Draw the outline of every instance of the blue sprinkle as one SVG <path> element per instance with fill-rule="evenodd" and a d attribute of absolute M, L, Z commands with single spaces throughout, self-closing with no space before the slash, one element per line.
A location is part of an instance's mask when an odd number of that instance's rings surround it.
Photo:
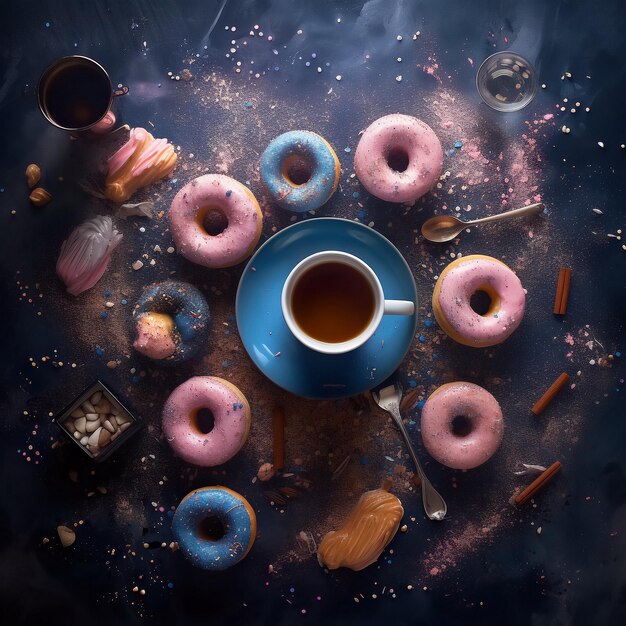
<path fill-rule="evenodd" d="M 349 147 L 345 147 L 344 150 L 344 152 L 349 153 L 351 152 L 351 148 Z"/>
<path fill-rule="evenodd" d="M 232 190 L 227 190 L 225 195 L 227 196 L 225 197 L 230 197 L 232 194 Z"/>
<path fill-rule="evenodd" d="M 417 408 L 422 409 L 425 403 L 425 400 L 419 400 L 417 404 Z"/>
<path fill-rule="evenodd" d="M 175 586 L 174 585 L 172 582 L 168 582 L 167 585 L 168 588 L 171 589 Z"/>
<path fill-rule="evenodd" d="M 121 302 L 122 305 L 126 305 L 127 304 L 127 300 L 126 299 L 122 299 Z"/>
<path fill-rule="evenodd" d="M 411 420 L 407 423 L 411 426 L 415 426 L 416 422 L 415 420 Z"/>
<path fill-rule="evenodd" d="M 364 220 L 366 216 L 366 212 L 364 210 L 360 210 L 358 213 L 358 218 L 362 221 Z"/>
<path fill-rule="evenodd" d="M 252 108 L 253 105 L 252 105 L 251 101 L 246 101 L 245 106 L 245 107 L 249 109 Z"/>
<path fill-rule="evenodd" d="M 317 54 L 316 53 L 312 53 L 311 56 L 314 60 L 315 59 L 317 58 Z"/>
<path fill-rule="evenodd" d="M 392 560 L 391 559 L 387 559 L 387 563 L 390 564 L 392 563 Z"/>
<path fill-rule="evenodd" d="M 179 179 L 175 178 L 171 180 L 172 185 L 176 185 L 178 181 L 178 180 Z"/>
<path fill-rule="evenodd" d="M 453 148 L 449 150 L 448 151 L 447 153 L 449 156 L 453 156 L 456 152 L 457 151 Z"/>
<path fill-rule="evenodd" d="M 273 68 L 275 72 L 278 72 L 280 70 L 279 66 L 276 66 Z"/>
<path fill-rule="evenodd" d="M 107 290 L 103 292 L 104 297 L 108 297 L 112 296 L 112 292 L 108 290 Z"/>
<path fill-rule="evenodd" d="M 108 315 L 107 311 L 103 311 L 101 314 L 101 318 L 103 318 L 103 319 L 108 317 Z"/>
<path fill-rule="evenodd" d="M 325 65 L 326 67 L 330 67 L 330 62 L 326 62 Z"/>
<path fill-rule="evenodd" d="M 353 192 L 352 195 L 352 197 L 356 199 L 359 198 L 359 192 Z"/>
<path fill-rule="evenodd" d="M 0 193 L 4 193 L 5 189 L 4 188 L 0 188 Z"/>
<path fill-rule="evenodd" d="M 228 361 L 226 360 L 225 359 L 222 363 L 222 367 L 225 369 L 227 369 L 229 365 Z"/>
<path fill-rule="evenodd" d="M 425 342 L 426 339 L 424 335 L 420 335 L 419 337 L 419 341 L 421 342 Z"/>
<path fill-rule="evenodd" d="M 49 21 L 46 21 L 45 24 L 44 24 L 46 28 L 49 28 L 51 24 L 50 23 Z"/>
<path fill-rule="evenodd" d="M 75 43 L 73 44 L 75 48 L 78 47 L 78 43 L 77 42 L 73 42 Z"/>
<path fill-rule="evenodd" d="M 102 357 L 104 353 L 104 351 L 100 348 L 99 347 L 95 349 L 95 352 L 98 357 Z"/>
<path fill-rule="evenodd" d="M 360 460 L 360 464 L 365 465 L 367 465 L 369 462 L 367 458 L 368 457 L 361 457 Z"/>
<path fill-rule="evenodd" d="M 241 403 L 233 403 L 233 410 L 239 410 L 243 409 L 244 405 Z"/>
<path fill-rule="evenodd" d="M 618 358 L 620 358 L 622 355 L 620 351 L 615 351 L 614 356 Z"/>
<path fill-rule="evenodd" d="M 412 389 L 413 388 L 417 387 L 417 382 L 415 380 L 411 379 L 410 381 L 409 379 L 409 385 Z"/>
<path fill-rule="evenodd" d="M 433 324 L 434 323 L 430 320 L 426 320 L 425 322 L 425 326 L 427 327 L 431 327 Z"/>
<path fill-rule="evenodd" d="M 290 593 L 294 593 L 295 592 L 295 588 L 293 587 L 290 588 Z"/>
<path fill-rule="evenodd" d="M 137 383 L 140 381 L 140 377 L 136 375 L 133 375 L 131 381 L 136 384 Z"/>
<path fill-rule="evenodd" d="M 454 143 L 454 147 L 457 149 L 460 149 L 463 145 L 462 141 L 457 141 Z"/>
<path fill-rule="evenodd" d="M 311 64 L 310 61 L 306 61 L 305 64 L 306 67 L 310 67 Z"/>

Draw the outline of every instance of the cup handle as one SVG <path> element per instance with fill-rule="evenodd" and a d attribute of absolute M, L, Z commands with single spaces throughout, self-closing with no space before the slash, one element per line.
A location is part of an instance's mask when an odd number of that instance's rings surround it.
<path fill-rule="evenodd" d="M 412 301 L 394 300 L 389 300 L 385 299 L 384 302 L 384 314 L 397 315 L 413 315 L 415 310 L 415 305 Z"/>

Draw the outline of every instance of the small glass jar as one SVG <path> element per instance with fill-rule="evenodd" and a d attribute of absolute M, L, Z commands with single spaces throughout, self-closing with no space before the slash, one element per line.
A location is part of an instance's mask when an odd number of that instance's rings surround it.
<path fill-rule="evenodd" d="M 512 112 L 522 109 L 532 101 L 537 91 L 537 77 L 535 69 L 526 59 L 516 53 L 508 51 L 502 51 L 489 56 L 481 65 L 477 74 L 476 83 L 479 94 L 485 103 L 497 111 Z"/>

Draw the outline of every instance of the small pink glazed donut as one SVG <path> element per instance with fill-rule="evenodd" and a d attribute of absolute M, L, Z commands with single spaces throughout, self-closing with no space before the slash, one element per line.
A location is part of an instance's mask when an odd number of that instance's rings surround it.
<path fill-rule="evenodd" d="M 250 256 L 260 237 L 262 229 L 262 212 L 256 199 L 249 189 L 234 179 L 221 174 L 210 174 L 198 177 L 187 184 L 177 193 L 171 205 L 168 217 L 172 234 L 179 252 L 190 261 L 211 268 L 222 268 L 234 266 Z M 224 230 L 214 235 L 208 233 L 204 221 L 216 211 L 227 223 Z"/>
<path fill-rule="evenodd" d="M 466 382 L 455 382 L 442 385 L 432 393 L 424 405 L 421 418 L 421 431 L 424 444 L 430 455 L 442 464 L 455 469 L 472 469 L 486 462 L 497 450 L 501 442 L 503 434 L 503 417 L 499 404 L 492 394 L 480 386 Z"/>
<path fill-rule="evenodd" d="M 358 179 L 371 194 L 385 201 L 401 203 L 412 203 L 432 188 L 441 174 L 443 153 L 440 142 L 432 129 L 422 121 L 414 117 L 400 114 L 391 114 L 378 119 L 365 130 L 356 149 L 354 166 Z"/>
<path fill-rule="evenodd" d="M 176 388 L 169 397 L 164 406 L 162 420 L 163 432 L 168 442 L 176 454 L 187 462 L 204 467 L 211 467 L 225 463 L 239 451 L 247 439 L 250 425 L 250 407 L 245 397 L 239 389 L 232 384 L 218 377 L 198 376 L 191 378 Z M 203 409 L 212 412 L 214 423 L 213 428 L 206 432 L 206 422 L 201 413 Z"/>
<path fill-rule="evenodd" d="M 500 261 L 494 258 L 482 255 L 470 255 L 451 262 L 442 272 L 435 286 L 432 302 L 434 314 L 439 325 L 451 338 L 462 344 L 474 347 L 487 347 L 501 343 L 511 335 L 519 325 L 523 317 L 525 309 L 525 292 L 519 279 L 513 271 Z M 484 313 L 480 314 L 472 308 L 472 296 L 482 291 L 489 301 L 489 305 Z"/>

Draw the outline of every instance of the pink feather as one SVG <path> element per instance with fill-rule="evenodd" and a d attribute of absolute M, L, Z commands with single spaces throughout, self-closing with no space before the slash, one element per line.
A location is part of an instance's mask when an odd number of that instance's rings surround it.
<path fill-rule="evenodd" d="M 66 286 L 69 293 L 76 296 L 95 285 L 106 270 L 113 251 L 122 239 L 122 235 L 114 227 L 111 217 L 99 215 L 78 226 L 63 243 L 57 263 L 56 268 L 57 273 Z"/>

